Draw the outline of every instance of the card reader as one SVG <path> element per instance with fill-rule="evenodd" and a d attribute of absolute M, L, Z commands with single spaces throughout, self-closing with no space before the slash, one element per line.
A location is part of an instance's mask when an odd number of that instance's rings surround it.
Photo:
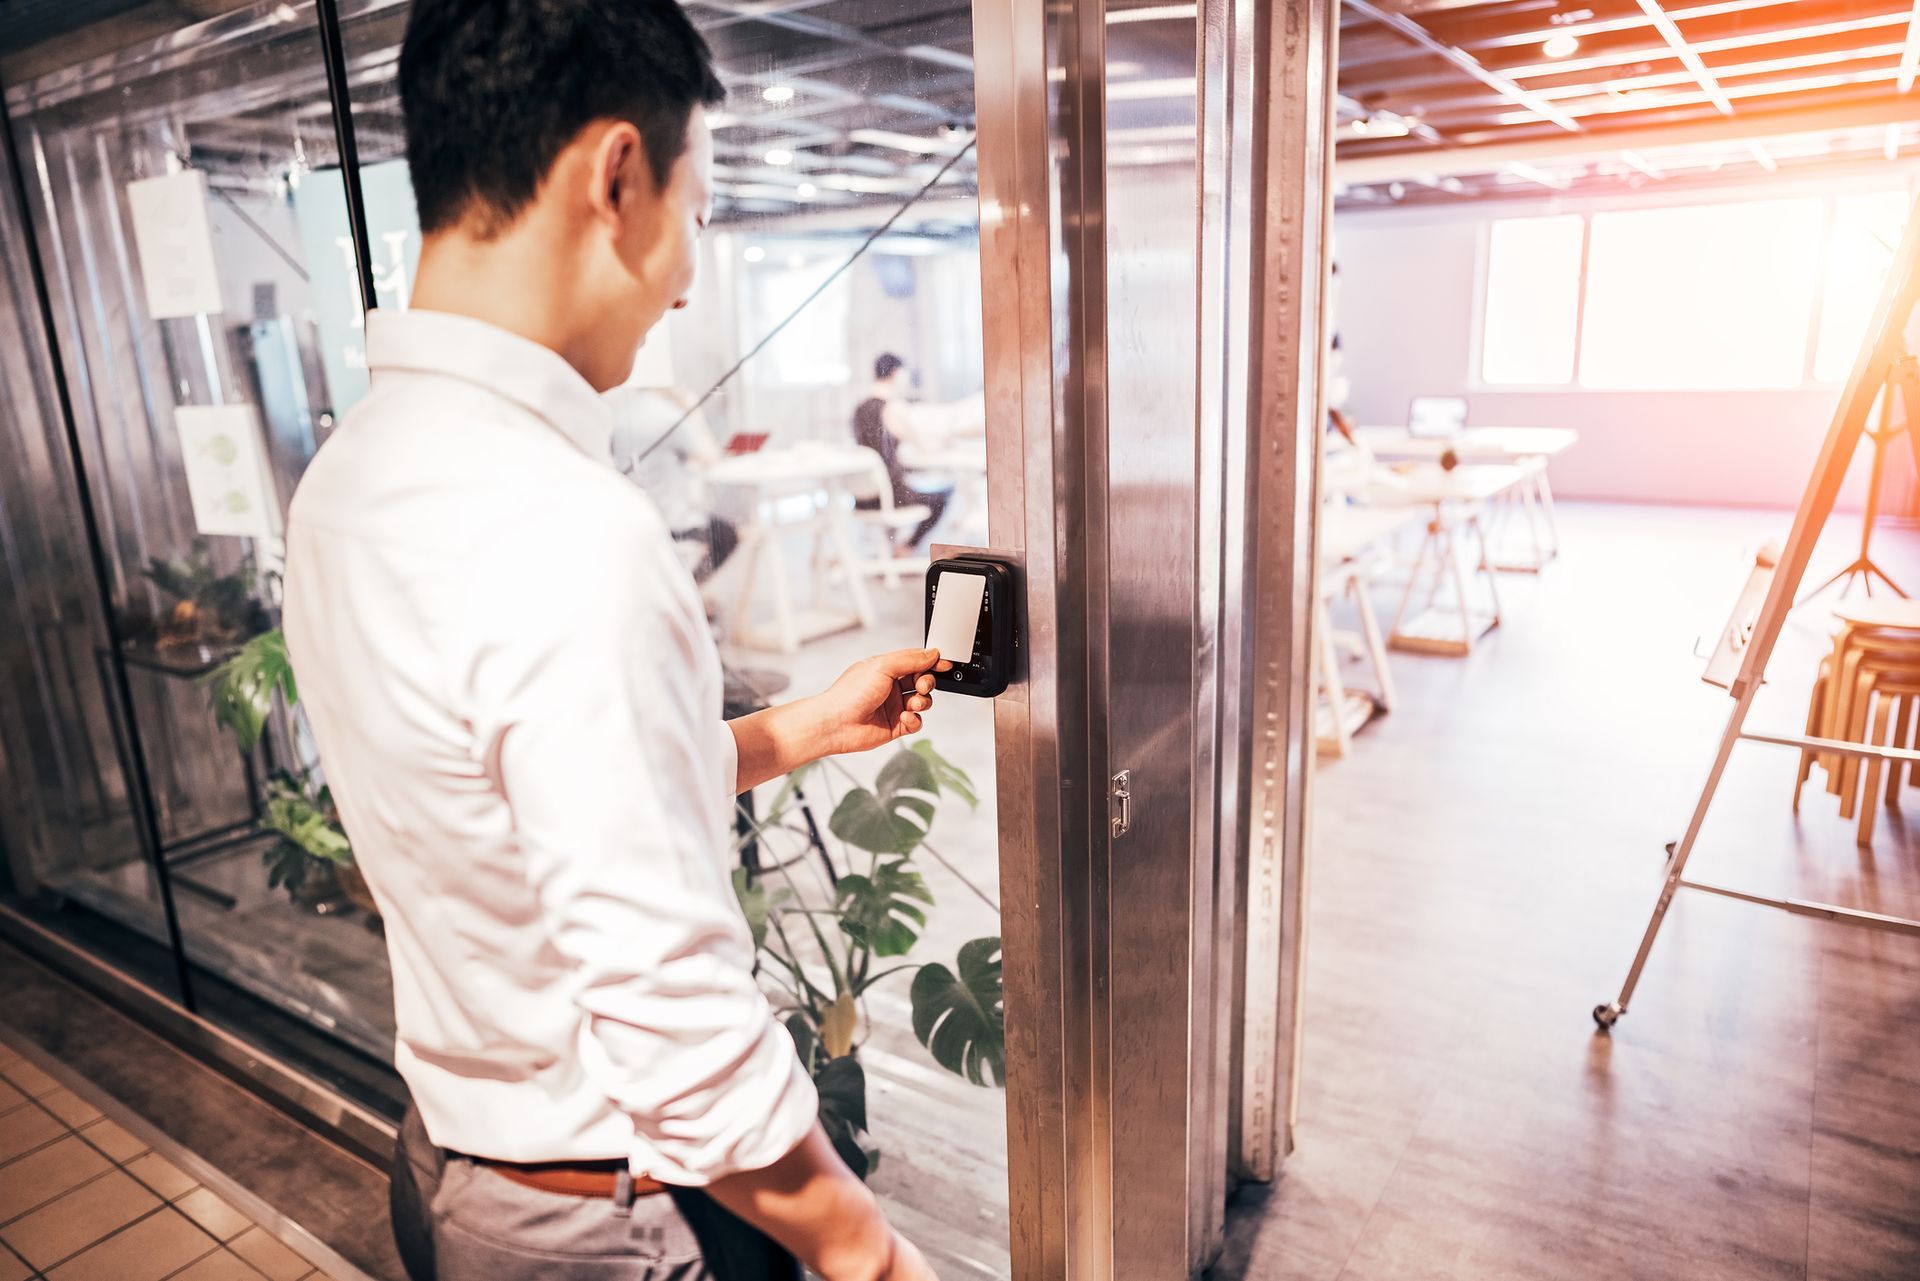
<path fill-rule="evenodd" d="M 926 579 L 927 648 L 936 648 L 954 667 L 935 676 L 937 691 L 990 698 L 1006 691 L 1014 676 L 1020 647 L 1013 572 L 1005 562 L 980 555 L 957 554 L 931 562 Z"/>

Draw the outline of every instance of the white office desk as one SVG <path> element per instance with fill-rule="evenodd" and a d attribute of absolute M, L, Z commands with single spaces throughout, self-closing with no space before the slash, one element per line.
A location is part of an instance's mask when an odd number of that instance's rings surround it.
<path fill-rule="evenodd" d="M 751 516 L 741 530 L 741 552 L 746 566 L 733 616 L 733 641 L 747 647 L 793 654 L 805 640 L 871 624 L 874 615 L 859 571 L 849 524 L 850 495 L 871 475 L 871 455 L 858 447 L 810 443 L 725 458 L 706 473 L 704 482 L 714 490 L 734 490 Z M 811 562 L 813 578 L 809 609 L 795 610 L 782 544 L 787 537 L 811 534 L 817 551 Z M 818 603 L 829 598 L 817 549 L 822 538 L 831 546 L 842 570 L 849 609 L 828 609 Z M 771 559 L 772 623 L 760 626 L 750 619 L 753 594 L 767 560 Z"/>
<path fill-rule="evenodd" d="M 1399 427 L 1359 427 L 1357 437 L 1382 461 L 1437 461 L 1446 448 L 1453 448 L 1462 462 L 1510 464 L 1529 458 L 1555 458 L 1578 443 L 1579 435 L 1575 429 L 1539 427 L 1488 427 L 1467 428 L 1455 437 L 1416 437 Z"/>
<path fill-rule="evenodd" d="M 1335 567 L 1358 558 L 1369 549 L 1387 544 L 1394 534 L 1419 520 L 1424 509 L 1416 504 L 1360 505 L 1328 503 L 1322 505 L 1318 539 L 1318 553 L 1323 566 Z"/>
<path fill-rule="evenodd" d="M 1436 462 L 1451 448 L 1461 463 L 1522 466 L 1531 469 L 1525 483 L 1502 497 L 1499 509 L 1489 515 L 1489 534 L 1498 545 L 1502 533 L 1514 523 L 1524 524 L 1527 547 L 1525 555 L 1504 554 L 1493 557 L 1493 568 L 1514 572 L 1538 572 L 1559 552 L 1559 540 L 1547 464 L 1579 442 L 1579 432 L 1566 428 L 1510 426 L 1470 427 L 1454 437 L 1415 437 L 1400 427 L 1362 427 L 1355 433 L 1377 459 L 1385 462 L 1408 461 Z"/>
<path fill-rule="evenodd" d="M 1435 464 L 1419 465 L 1357 490 L 1353 496 L 1368 507 L 1405 510 L 1425 519 L 1426 530 L 1389 633 L 1389 645 L 1396 649 L 1464 656 L 1470 653 L 1476 640 L 1499 624 L 1501 617 L 1495 577 L 1482 516 L 1488 505 L 1512 494 L 1530 482 L 1540 464 L 1523 465 L 1465 464 L 1448 471 Z M 1430 574 L 1432 582 L 1425 607 L 1413 613 L 1412 602 Z M 1477 579 L 1484 584 L 1484 598 L 1472 589 Z M 1471 556 L 1470 569 L 1460 560 L 1463 550 Z M 1451 592 L 1451 604 L 1441 601 L 1444 591 Z"/>

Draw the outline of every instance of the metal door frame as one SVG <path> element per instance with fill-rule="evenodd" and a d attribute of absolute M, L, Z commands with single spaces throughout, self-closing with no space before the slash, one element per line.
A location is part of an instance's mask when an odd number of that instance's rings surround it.
<path fill-rule="evenodd" d="M 1234 1179 L 1270 1180 L 1284 1145 L 1295 1076 L 1311 735 L 1307 644 L 1318 440 L 1336 0 L 1200 0 L 1193 15 L 1196 61 L 1194 313 L 1168 320 L 1194 326 L 1197 354 L 1191 530 L 1192 688 L 1178 743 L 1148 766 L 1156 800 L 1187 808 L 1145 848 L 1111 839 L 1108 782 L 1121 761 L 1109 681 L 1133 620 L 1111 615 L 1116 569 L 1140 531 L 1109 508 L 1109 206 L 1106 104 L 1107 1 L 974 0 L 991 539 L 1023 566 L 1030 671 L 995 708 L 1008 1060 L 1012 1262 L 1020 1281 L 1197 1275 L 1218 1248 L 1225 1200 Z M 1166 963 L 1114 942 L 1141 938 L 1124 913 L 1156 914 L 1187 939 L 1178 1001 L 1144 967 Z M 1129 899 L 1139 860 L 1178 860 L 1186 877 L 1178 902 Z M 1166 1222 L 1167 1186 L 1184 1195 L 1185 1223 Z M 1176 1077 L 1159 1090 L 1136 1088 L 1140 1074 Z M 1140 993 L 1163 1005 L 1141 1017 Z"/>
<path fill-rule="evenodd" d="M 1235 1179 L 1269 1183 L 1292 1146 L 1298 1106 L 1315 745 L 1311 623 L 1318 576 L 1316 545 L 1319 463 L 1327 418 L 1323 374 L 1328 342 L 1325 289 L 1331 264 L 1333 126 L 1339 25 L 1339 0 L 1274 0 L 1263 8 L 1257 33 L 1252 186 L 1256 208 L 1250 274 L 1255 298 L 1248 334 L 1253 447 L 1248 474 L 1245 668 L 1248 678 L 1238 691 L 1248 718 L 1237 744 L 1241 835 L 1235 851 L 1245 892 L 1236 908 L 1231 1166 Z"/>

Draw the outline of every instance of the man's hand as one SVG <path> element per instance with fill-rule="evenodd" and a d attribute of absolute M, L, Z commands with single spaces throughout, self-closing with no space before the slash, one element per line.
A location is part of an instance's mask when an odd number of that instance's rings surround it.
<path fill-rule="evenodd" d="M 877 656 L 854 664 L 823 693 L 730 721 L 738 749 L 737 791 L 743 792 L 825 756 L 868 751 L 920 731 L 923 715 L 932 705 L 934 673 L 951 669 L 935 649 L 908 649 Z"/>
<path fill-rule="evenodd" d="M 922 714 L 931 707 L 935 672 L 949 668 L 935 649 L 910 649 L 877 656 L 854 664 L 825 691 L 808 701 L 817 724 L 821 756 L 861 752 L 883 746 L 922 729 Z"/>

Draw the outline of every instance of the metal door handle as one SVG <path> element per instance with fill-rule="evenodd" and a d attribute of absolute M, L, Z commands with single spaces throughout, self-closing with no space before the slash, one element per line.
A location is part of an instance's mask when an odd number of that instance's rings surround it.
<path fill-rule="evenodd" d="M 1110 784 L 1110 797 L 1114 806 L 1111 822 L 1112 837 L 1122 837 L 1128 834 L 1131 826 L 1130 803 L 1130 770 L 1121 770 L 1113 775 Z"/>

